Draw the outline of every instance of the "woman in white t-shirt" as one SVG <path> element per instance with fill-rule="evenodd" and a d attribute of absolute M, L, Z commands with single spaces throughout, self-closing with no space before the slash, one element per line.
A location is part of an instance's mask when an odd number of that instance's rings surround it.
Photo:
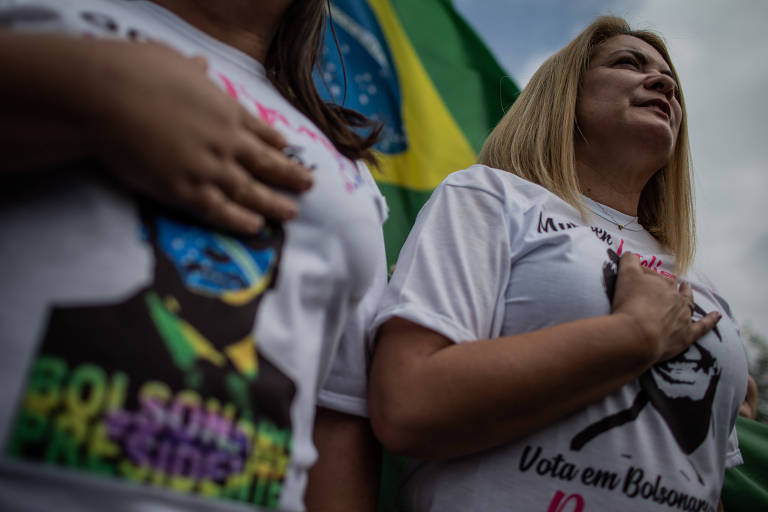
<path fill-rule="evenodd" d="M 321 101 L 312 78 L 330 5 L 328 1 L 58 0 L 0 0 L 0 57 L 2 80 L 0 264 L 5 271 L 0 296 L 0 440 L 0 510 L 280 510 L 371 509 L 375 506 L 377 449 L 366 420 L 367 330 L 386 279 L 382 228 L 387 208 L 366 166 L 352 162 L 369 159 L 378 130 L 359 114 Z"/>
<path fill-rule="evenodd" d="M 746 362 L 736 326 L 727 305 L 707 279 L 693 269 L 694 225 L 685 109 L 679 81 L 663 41 L 651 32 L 631 30 L 622 19 L 601 17 L 542 65 L 486 142 L 477 165 L 447 177 L 424 206 L 403 249 L 374 323 L 380 326 L 371 376 L 370 408 L 374 430 L 388 449 L 414 457 L 402 483 L 402 510 L 428 511 L 717 510 L 724 469 L 741 463 L 733 425 L 746 388 Z"/>

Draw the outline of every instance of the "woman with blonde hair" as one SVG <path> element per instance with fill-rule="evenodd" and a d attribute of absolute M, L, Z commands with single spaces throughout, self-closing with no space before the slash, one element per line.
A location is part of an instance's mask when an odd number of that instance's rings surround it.
<path fill-rule="evenodd" d="M 374 431 L 389 449 L 415 458 L 403 485 L 403 510 L 681 510 L 716 510 L 725 468 L 741 463 L 733 426 L 746 389 L 746 362 L 736 326 L 725 301 L 704 276 L 692 269 L 694 227 L 685 108 L 678 78 L 662 39 L 647 31 L 632 31 L 622 18 L 601 17 L 541 67 L 485 143 L 477 165 L 448 176 L 425 205 L 403 249 L 375 322 L 380 328 L 371 376 L 370 407 Z"/>

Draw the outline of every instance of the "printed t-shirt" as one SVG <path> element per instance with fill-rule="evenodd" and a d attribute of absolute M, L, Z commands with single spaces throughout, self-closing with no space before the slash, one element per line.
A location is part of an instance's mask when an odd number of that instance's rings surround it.
<path fill-rule="evenodd" d="M 210 79 L 249 110 L 283 133 L 299 158 L 315 175 L 314 187 L 300 198 L 301 215 L 295 222 L 268 225 L 257 237 L 239 237 L 209 229 L 193 220 L 138 198 L 110 182 L 103 170 L 84 164 L 5 178 L 0 205 L 0 261 L 5 272 L 0 295 L 0 338 L 4 356 L 0 360 L 0 436 L 3 456 L 0 465 L 0 505 L 1 509 L 114 510 L 302 510 L 308 468 L 316 458 L 311 432 L 316 404 L 350 414 L 366 415 L 366 332 L 387 277 L 381 228 L 387 208 L 367 169 L 344 158 L 317 127 L 288 103 L 269 82 L 260 63 L 210 37 L 153 3 L 141 1 L 0 1 L 0 21 L 16 30 L 64 32 L 77 37 L 108 37 L 161 42 L 186 55 L 205 55 Z"/>
<path fill-rule="evenodd" d="M 402 496 L 403 510 L 426 511 L 506 510 L 533 511 L 674 510 L 716 510 L 725 468 L 741 463 L 733 425 L 746 388 L 746 362 L 737 327 L 724 300 L 701 274 L 693 271 L 684 278 L 691 283 L 697 308 L 694 318 L 715 309 L 724 313 L 716 331 L 703 336 L 681 355 L 654 368 L 617 391 L 551 425 L 510 444 L 477 454 L 449 460 L 415 462 L 405 474 Z M 374 323 L 378 325 L 393 317 L 401 317 L 438 332 L 456 343 L 524 333 L 571 321 L 610 314 L 619 256 L 625 251 L 636 253 L 645 267 L 674 276 L 674 259 L 650 234 L 624 216 L 625 229 L 594 215 L 590 225 L 585 225 L 576 209 L 545 189 L 504 171 L 477 165 L 448 176 L 424 206 L 403 249 Z M 551 357 L 570 357 L 566 352 Z"/>

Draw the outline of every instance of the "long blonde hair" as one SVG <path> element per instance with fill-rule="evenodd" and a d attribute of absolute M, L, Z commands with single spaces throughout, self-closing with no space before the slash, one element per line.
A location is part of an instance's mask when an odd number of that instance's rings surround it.
<path fill-rule="evenodd" d="M 577 208 L 584 218 L 586 210 L 581 195 L 575 164 L 576 106 L 581 78 L 586 71 L 597 46 L 613 36 L 629 35 L 645 41 L 660 53 L 669 66 L 675 80 L 679 85 L 679 79 L 662 38 L 653 32 L 631 29 L 624 19 L 616 17 L 600 17 L 565 47 L 542 64 L 517 99 L 486 140 L 478 158 L 479 163 L 508 171 L 546 188 Z M 681 90 L 679 100 L 682 110 L 682 119 L 675 149 L 669 163 L 653 175 L 642 192 L 638 208 L 639 222 L 661 243 L 676 256 L 677 272 L 684 272 L 692 263 L 695 247 L 695 227 L 691 168 L 685 104 Z"/>

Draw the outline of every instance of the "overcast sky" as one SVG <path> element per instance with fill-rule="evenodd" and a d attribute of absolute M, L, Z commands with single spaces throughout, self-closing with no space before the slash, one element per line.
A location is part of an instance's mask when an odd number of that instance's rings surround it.
<path fill-rule="evenodd" d="M 624 16 L 634 28 L 653 29 L 664 36 L 680 77 L 688 108 L 690 138 L 695 173 L 698 234 L 696 266 L 706 273 L 729 303 L 740 325 L 768 337 L 768 142 L 766 127 L 768 110 L 768 27 L 768 2 L 761 0 L 561 0 L 454 0 L 454 4 L 481 36 L 521 88 L 544 59 L 559 49 L 601 13 Z"/>

